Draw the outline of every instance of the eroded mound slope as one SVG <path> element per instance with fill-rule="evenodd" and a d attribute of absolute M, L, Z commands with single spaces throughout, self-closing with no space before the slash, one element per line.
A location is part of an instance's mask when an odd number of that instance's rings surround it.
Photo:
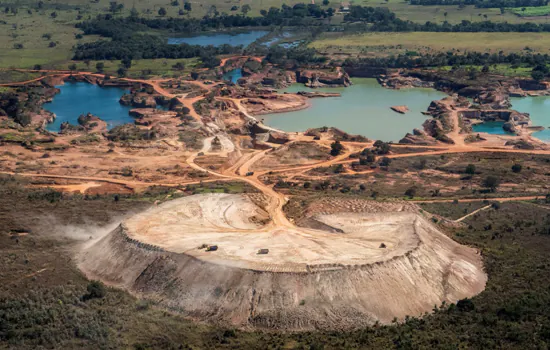
<path fill-rule="evenodd" d="M 443 234 L 408 206 L 400 206 L 401 211 L 351 212 L 326 212 L 314 215 L 314 220 L 331 228 L 332 232 L 299 227 L 278 227 L 267 219 L 267 214 L 246 197 L 226 194 L 209 194 L 192 196 L 171 201 L 131 218 L 82 253 L 79 260 L 81 268 L 90 276 L 127 289 L 142 296 L 158 300 L 164 305 L 194 318 L 231 325 L 294 330 L 307 329 L 337 329 L 361 327 L 376 322 L 388 323 L 395 317 L 418 316 L 444 301 L 453 302 L 483 291 L 486 280 L 479 254 L 473 249 L 459 245 Z M 217 245 L 217 251 L 207 251 L 203 245 Z M 269 249 L 269 254 L 258 254 L 258 249 Z"/>

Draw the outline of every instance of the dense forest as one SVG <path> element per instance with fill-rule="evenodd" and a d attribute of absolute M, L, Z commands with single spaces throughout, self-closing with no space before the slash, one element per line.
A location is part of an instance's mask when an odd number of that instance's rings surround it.
<path fill-rule="evenodd" d="M 473 5 L 478 8 L 502 8 L 519 7 L 542 6 L 546 6 L 549 0 L 410 0 L 410 5 L 454 5 L 456 6 Z"/>

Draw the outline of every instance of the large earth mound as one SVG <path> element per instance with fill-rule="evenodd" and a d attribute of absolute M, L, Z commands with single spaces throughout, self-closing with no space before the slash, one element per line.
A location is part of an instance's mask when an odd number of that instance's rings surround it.
<path fill-rule="evenodd" d="M 126 289 L 140 296 L 159 301 L 163 305 L 193 318 L 229 325 L 292 330 L 315 329 L 349 329 L 372 324 L 376 322 L 387 323 L 396 318 L 421 315 L 444 301 L 451 302 L 478 294 L 483 290 L 486 280 L 480 256 L 474 249 L 460 245 L 443 234 L 409 205 L 396 206 L 379 204 L 363 207 L 360 212 L 335 210 L 312 214 L 308 222 L 315 222 L 314 228 L 275 225 L 267 213 L 246 196 L 223 194 L 205 194 L 172 200 L 131 218 L 84 251 L 79 258 L 80 267 L 89 276 Z"/>

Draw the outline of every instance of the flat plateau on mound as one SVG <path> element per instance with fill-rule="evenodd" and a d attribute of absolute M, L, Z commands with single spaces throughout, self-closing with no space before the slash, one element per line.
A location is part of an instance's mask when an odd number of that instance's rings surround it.
<path fill-rule="evenodd" d="M 316 228 L 276 226 L 256 203 L 247 196 L 224 194 L 206 194 L 186 197 L 161 204 L 131 218 L 80 254 L 79 263 L 83 271 L 89 276 L 129 290 L 141 296 L 157 300 L 163 305 L 197 319 L 239 326 L 293 330 L 314 329 L 349 329 L 379 322 L 388 323 L 395 317 L 418 316 L 444 301 L 451 302 L 477 294 L 485 288 L 486 278 L 478 252 L 455 242 L 442 233 L 409 205 L 400 205 L 400 211 L 393 211 L 397 206 L 375 203 L 375 212 L 350 212 L 329 211 L 313 214 L 310 221 Z M 216 251 L 208 251 L 205 246 L 218 246 Z M 259 249 L 269 249 L 268 254 L 259 254 Z"/>

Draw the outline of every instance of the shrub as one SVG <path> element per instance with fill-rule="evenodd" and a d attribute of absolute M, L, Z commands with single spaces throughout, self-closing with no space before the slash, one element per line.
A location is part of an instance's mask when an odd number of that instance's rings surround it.
<path fill-rule="evenodd" d="M 99 281 L 92 281 L 88 284 L 87 288 L 87 292 L 89 292 L 81 298 L 85 301 L 97 298 L 102 298 L 106 295 L 106 291 L 105 287 L 103 283 Z"/>
<path fill-rule="evenodd" d="M 412 187 L 408 189 L 405 192 L 405 196 L 409 196 L 407 197 L 412 198 L 416 195 L 416 191 L 417 191 L 415 187 Z"/>
<path fill-rule="evenodd" d="M 483 187 L 489 188 L 492 192 L 496 191 L 497 188 L 500 184 L 500 180 L 495 176 L 489 175 L 484 179 L 482 183 Z"/>
<path fill-rule="evenodd" d="M 522 169 L 522 165 L 520 164 L 514 164 L 511 169 L 515 173 L 520 173 Z"/>

